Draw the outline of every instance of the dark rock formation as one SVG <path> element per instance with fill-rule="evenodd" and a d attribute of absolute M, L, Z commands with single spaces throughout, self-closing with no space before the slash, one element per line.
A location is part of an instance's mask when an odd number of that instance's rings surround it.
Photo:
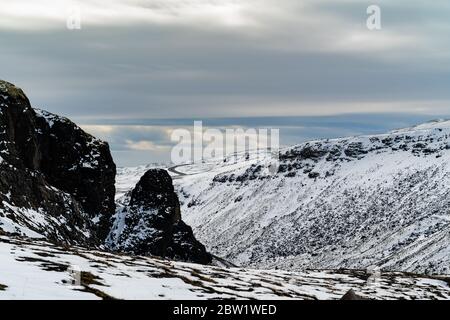
<path fill-rule="evenodd" d="M 108 144 L 96 139 L 82 130 L 69 120 L 46 112 L 32 109 L 29 101 L 22 90 L 7 82 L 0 81 L 0 229 L 6 232 L 36 236 L 43 236 L 52 241 L 93 245 L 102 243 L 110 229 L 110 218 L 115 209 L 114 196 L 115 166 L 110 153 Z"/>
<path fill-rule="evenodd" d="M 211 256 L 206 251 L 204 246 L 195 239 L 191 228 L 184 223 L 181 219 L 179 199 L 174 191 L 171 177 L 165 170 L 151 169 L 145 173 L 130 194 L 123 207 L 118 209 L 113 229 L 107 242 L 111 249 L 138 255 L 155 255 L 172 259 L 206 264 L 211 262 Z"/>
<path fill-rule="evenodd" d="M 114 201 L 116 168 L 110 153 L 108 144 L 89 135 L 69 120 L 44 111 L 32 108 L 29 101 L 22 90 L 7 82 L 0 81 L 0 232 L 35 237 L 42 237 L 55 242 L 95 247 L 101 245 L 117 231 L 117 227 L 111 231 L 116 206 Z M 172 180 L 166 171 L 158 170 L 150 170 L 145 174 L 132 192 L 126 207 L 122 209 L 125 214 L 124 223 L 114 249 L 141 255 L 154 255 L 186 261 L 209 263 L 212 258 L 195 238 L 190 227 L 181 221 L 180 206 L 172 184 Z"/>
<path fill-rule="evenodd" d="M 44 173 L 50 183 L 60 189 L 74 196 L 80 203 L 85 212 L 96 222 L 96 233 L 99 239 L 104 241 L 110 230 L 110 218 L 115 209 L 115 181 L 116 167 L 114 163 L 107 143 L 96 139 L 82 130 L 69 120 L 51 114 L 41 110 L 38 119 L 45 138 L 42 145 L 43 149 L 38 170 Z"/>

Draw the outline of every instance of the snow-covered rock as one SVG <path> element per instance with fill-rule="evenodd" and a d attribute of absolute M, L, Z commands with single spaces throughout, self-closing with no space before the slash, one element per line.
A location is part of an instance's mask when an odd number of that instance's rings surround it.
<path fill-rule="evenodd" d="M 136 185 L 122 200 L 118 205 L 112 228 L 106 242 L 108 247 L 112 250 L 140 255 L 154 255 L 179 260 L 206 264 L 211 262 L 211 257 L 206 251 L 204 246 L 195 239 L 191 228 L 182 221 L 179 201 L 170 176 L 167 171 L 159 169 L 149 169 L 140 179 Z"/>

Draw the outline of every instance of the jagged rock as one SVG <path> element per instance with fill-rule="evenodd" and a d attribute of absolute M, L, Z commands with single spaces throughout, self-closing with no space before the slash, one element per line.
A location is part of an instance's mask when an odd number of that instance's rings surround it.
<path fill-rule="evenodd" d="M 128 196 L 123 207 L 118 209 L 112 230 L 106 244 L 113 250 L 140 255 L 154 255 L 179 260 L 206 264 L 211 262 L 211 257 L 202 244 L 195 239 L 191 228 L 184 223 L 181 218 L 179 201 L 174 189 L 171 177 L 165 170 L 157 169 L 151 169 L 146 172 Z"/>
<path fill-rule="evenodd" d="M 362 143 L 360 142 L 353 142 L 355 143 L 350 143 L 347 147 L 344 152 L 348 157 L 356 158 L 362 155 L 364 155 L 368 153 L 368 151 L 364 149 L 364 147 Z"/>
<path fill-rule="evenodd" d="M 355 293 L 353 289 L 351 289 L 339 300 L 368 300 L 368 299 L 359 295 Z"/>
<path fill-rule="evenodd" d="M 310 159 L 315 160 L 321 158 L 328 153 L 328 151 L 324 149 L 323 150 L 321 145 L 310 146 L 312 145 L 306 145 L 305 147 L 299 150 L 290 150 L 287 152 L 280 155 L 280 159 L 282 160 L 293 159 L 303 159 L 301 160 Z"/>
<path fill-rule="evenodd" d="M 5 232 L 38 237 L 44 237 L 53 241 L 90 245 L 101 244 L 110 229 L 110 218 L 115 209 L 114 196 L 115 166 L 110 153 L 108 144 L 96 139 L 82 130 L 69 120 L 43 111 L 33 109 L 28 99 L 21 89 L 7 82 L 0 81 L 0 227 Z"/>

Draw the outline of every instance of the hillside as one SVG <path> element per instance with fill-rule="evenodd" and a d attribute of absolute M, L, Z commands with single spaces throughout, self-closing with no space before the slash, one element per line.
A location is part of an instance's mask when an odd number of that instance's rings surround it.
<path fill-rule="evenodd" d="M 371 265 L 377 265 L 387 270 L 397 270 L 433 274 L 450 274 L 450 121 L 436 121 L 409 128 L 393 131 L 385 134 L 313 141 L 282 150 L 278 173 L 270 174 L 267 169 L 271 159 L 257 160 L 252 153 L 247 162 L 244 155 L 238 155 L 235 162 L 232 158 L 171 168 L 185 221 L 192 226 L 197 237 L 213 253 L 238 265 L 262 268 L 280 268 L 290 270 L 304 270 L 308 268 L 364 268 Z M 118 169 L 119 180 L 130 182 L 140 168 Z M 124 179 L 125 169 L 130 179 Z"/>

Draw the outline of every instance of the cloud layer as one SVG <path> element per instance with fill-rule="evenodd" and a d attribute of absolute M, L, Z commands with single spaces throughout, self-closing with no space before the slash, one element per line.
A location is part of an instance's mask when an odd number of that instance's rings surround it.
<path fill-rule="evenodd" d="M 0 13 L 0 61 L 1 77 L 24 88 L 35 106 L 68 116 L 86 125 L 121 125 L 121 143 L 113 143 L 118 153 L 126 150 L 163 152 L 165 146 L 150 128 L 137 127 L 133 129 L 122 127 L 139 119 L 190 119 L 255 117 L 322 116 L 352 113 L 394 113 L 430 115 L 450 115 L 450 42 L 450 3 L 446 0 L 438 0 L 427 3 L 417 0 L 378 1 L 382 15 L 382 30 L 370 32 L 366 27 L 366 9 L 373 2 L 356 0 L 135 0 L 88 0 L 80 1 L 58 0 L 15 0 L 2 2 Z M 65 23 L 74 12 L 80 11 L 82 30 L 68 30 Z M 135 132 L 148 136 L 137 139 Z"/>

